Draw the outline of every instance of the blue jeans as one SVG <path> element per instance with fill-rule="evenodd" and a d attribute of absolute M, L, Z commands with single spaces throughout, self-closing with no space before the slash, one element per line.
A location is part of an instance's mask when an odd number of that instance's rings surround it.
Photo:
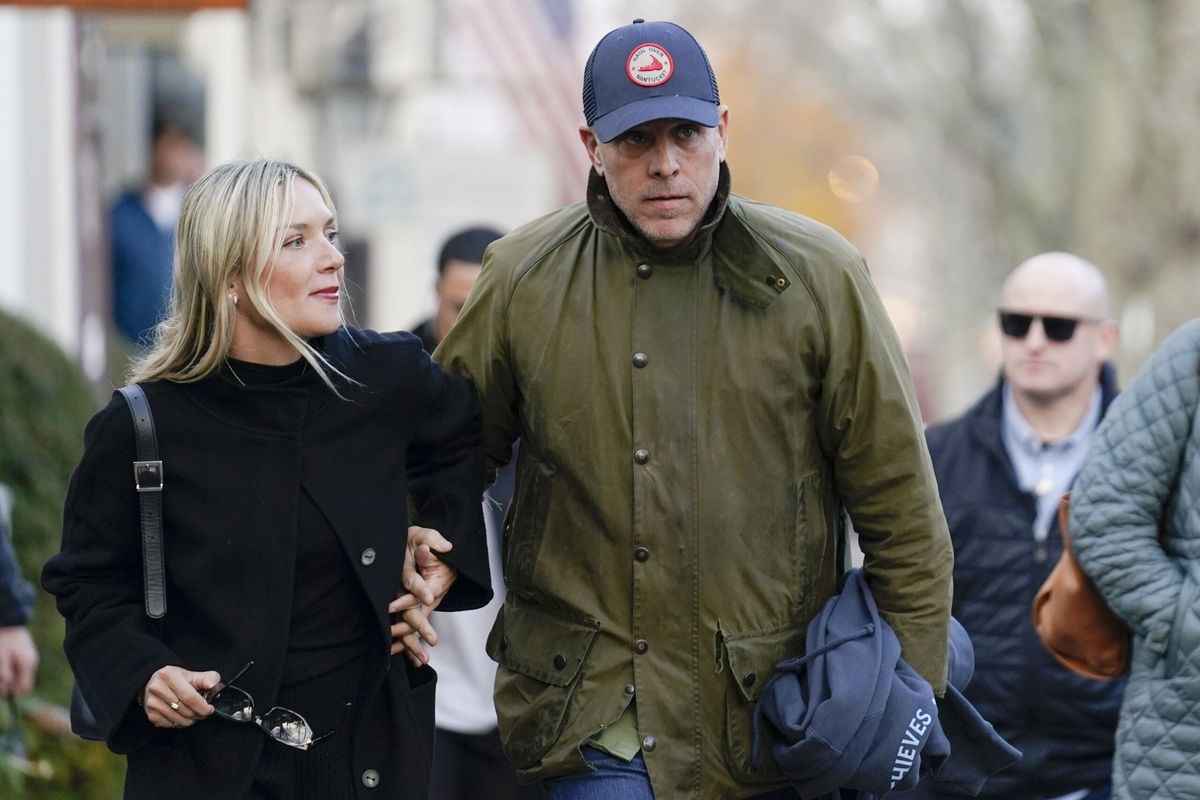
<path fill-rule="evenodd" d="M 549 800 L 655 800 L 644 761 L 640 752 L 632 761 L 627 762 L 596 749 L 584 746 L 582 753 L 594 771 L 544 781 L 544 786 Z M 789 787 L 758 796 L 752 800 L 798 800 L 799 796 Z"/>

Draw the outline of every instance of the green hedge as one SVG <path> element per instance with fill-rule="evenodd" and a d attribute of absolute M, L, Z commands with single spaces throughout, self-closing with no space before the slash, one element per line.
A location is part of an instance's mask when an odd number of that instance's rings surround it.
<path fill-rule="evenodd" d="M 26 579 L 36 584 L 44 560 L 59 548 L 63 499 L 69 477 L 81 451 L 83 426 L 99 404 L 78 367 L 50 340 L 20 319 L 0 310 L 0 480 L 14 490 L 13 541 Z M 85 742 L 40 723 L 43 703 L 66 706 L 72 679 L 62 650 L 63 624 L 50 596 L 40 591 L 31 630 L 42 657 L 34 697 L 22 701 L 28 760 L 39 768 L 41 776 L 22 776 L 10 763 L 0 758 L 0 795 L 35 800 L 105 800 L 119 796 L 125 762 L 98 743 Z"/>

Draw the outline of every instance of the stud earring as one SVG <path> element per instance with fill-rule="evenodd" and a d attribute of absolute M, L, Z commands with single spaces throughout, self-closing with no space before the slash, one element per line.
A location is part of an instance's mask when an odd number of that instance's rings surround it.
<path fill-rule="evenodd" d="M 237 307 L 239 300 L 238 294 L 230 292 L 227 296 L 232 302 Z"/>

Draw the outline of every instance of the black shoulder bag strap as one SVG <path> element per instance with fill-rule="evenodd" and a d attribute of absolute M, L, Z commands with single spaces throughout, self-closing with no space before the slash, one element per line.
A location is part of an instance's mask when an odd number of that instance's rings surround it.
<path fill-rule="evenodd" d="M 133 465 L 135 484 L 140 506 L 146 614 L 157 620 L 166 614 L 164 557 L 162 539 L 162 517 L 161 494 L 163 486 L 163 465 L 159 456 L 152 415 L 148 401 L 141 387 L 134 382 L 119 389 L 129 406 L 134 421 L 136 457 Z"/>

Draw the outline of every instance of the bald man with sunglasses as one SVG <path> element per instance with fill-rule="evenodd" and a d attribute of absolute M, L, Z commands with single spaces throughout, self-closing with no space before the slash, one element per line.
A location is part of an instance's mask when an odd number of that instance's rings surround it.
<path fill-rule="evenodd" d="M 927 436 L 955 552 L 953 613 L 972 636 L 977 667 L 966 695 L 1004 738 L 1023 751 L 1022 761 L 991 779 L 979 796 L 1015 800 L 1108 800 L 1114 737 L 1123 682 L 1101 683 L 1077 676 L 1057 664 L 1042 647 L 1031 624 L 1031 600 L 1062 551 L 1055 513 L 1058 499 L 1076 477 L 1096 426 L 1116 392 L 1114 371 L 1108 361 L 1117 341 L 1117 327 L 1111 319 L 1105 280 L 1095 266 L 1069 253 L 1051 252 L 1033 257 L 1016 268 L 1003 284 L 998 320 L 1001 336 L 1002 374 L 996 385 L 962 417 L 929 430 Z M 958 795 L 936 793 L 925 797 L 952 798 Z"/>

